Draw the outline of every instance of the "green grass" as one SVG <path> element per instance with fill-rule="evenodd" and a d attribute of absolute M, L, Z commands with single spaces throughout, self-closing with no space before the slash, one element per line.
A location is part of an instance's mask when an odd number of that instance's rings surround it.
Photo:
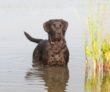
<path fill-rule="evenodd" d="M 105 40 L 102 44 L 102 46 L 101 50 L 102 54 L 103 62 L 110 65 L 110 43 L 109 43 L 106 41 Z"/>
<path fill-rule="evenodd" d="M 88 13 L 91 13 L 87 15 L 90 15 L 88 16 L 87 16 L 86 25 L 87 23 L 86 27 L 85 40 L 85 53 L 86 59 L 91 58 L 93 62 L 93 64 L 92 62 L 94 68 L 96 68 L 96 64 L 105 63 L 106 63 L 110 65 L 110 44 L 108 40 L 100 40 L 101 38 L 100 33 L 102 33 L 102 34 L 106 31 L 108 30 L 106 29 L 104 29 L 103 25 L 104 27 L 105 16 L 104 18 L 103 14 L 106 15 L 108 14 L 109 10 L 109 8 L 107 4 L 109 2 L 105 1 L 107 2 L 103 4 L 98 6 L 97 4 L 97 10 L 94 15 L 94 11 L 92 14 L 92 11 Z M 93 10 L 92 1 L 89 2 L 91 2 L 89 6 L 90 9 L 88 10 Z"/>

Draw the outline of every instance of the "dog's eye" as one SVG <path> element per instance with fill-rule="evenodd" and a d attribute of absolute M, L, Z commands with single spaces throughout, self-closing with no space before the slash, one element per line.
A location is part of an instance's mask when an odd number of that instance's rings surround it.
<path fill-rule="evenodd" d="M 62 24 L 61 24 L 58 26 L 62 27 Z"/>
<path fill-rule="evenodd" d="M 56 27 L 56 24 L 53 24 L 54 27 Z"/>

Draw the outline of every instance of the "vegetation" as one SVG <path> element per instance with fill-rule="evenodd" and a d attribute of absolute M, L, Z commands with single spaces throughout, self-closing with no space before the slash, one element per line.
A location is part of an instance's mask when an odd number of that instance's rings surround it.
<path fill-rule="evenodd" d="M 109 92 L 110 90 L 110 85 L 109 87 L 110 83 L 110 42 L 107 40 L 103 38 L 102 40 L 100 33 L 103 33 L 105 31 L 109 31 L 105 28 L 104 27 L 104 21 L 106 20 L 104 16 L 102 16 L 104 15 L 102 14 L 107 15 L 107 8 L 109 11 L 107 4 L 109 2 L 105 2 L 107 3 L 101 4 L 98 6 L 97 4 L 97 9 L 95 10 L 97 10 L 95 14 L 93 13 L 92 15 L 92 8 L 91 10 L 92 5 L 88 5 L 90 6 L 89 9 L 90 12 L 88 17 L 87 15 L 86 28 L 85 39 L 85 51 L 86 65 L 85 82 L 85 92 Z M 92 60 L 92 64 L 91 66 L 91 62 Z M 92 3 L 92 1 L 89 2 Z"/>
<path fill-rule="evenodd" d="M 106 4 L 103 4 L 99 6 L 97 4 L 97 9 L 95 10 L 97 10 L 95 14 L 90 13 L 88 17 L 87 15 L 87 19 L 86 23 L 87 21 L 86 25 L 87 23 L 86 27 L 85 42 L 85 51 L 86 61 L 86 65 L 88 65 L 89 61 L 92 61 L 94 71 L 95 70 L 98 68 L 100 68 L 100 65 L 104 65 L 102 66 L 106 65 L 107 66 L 103 68 L 105 68 L 108 67 L 106 68 L 110 67 L 110 43 L 108 41 L 104 40 L 99 40 L 101 39 L 100 32 L 103 31 L 101 32 L 107 31 L 103 28 L 105 19 L 102 15 L 105 14 L 106 16 L 107 12 L 107 1 Z M 90 6 L 92 6 L 91 4 Z M 91 8 L 90 9 L 91 11 Z"/>
<path fill-rule="evenodd" d="M 88 43 L 86 39 L 85 46 L 85 54 L 88 59 L 89 56 L 92 60 L 93 62 L 93 66 L 95 70 L 96 65 L 99 61 L 99 46 L 98 42 L 97 29 L 96 31 L 97 27 L 98 26 L 96 26 L 94 21 L 92 20 L 94 19 L 88 18 L 87 23 L 88 21 L 88 25 L 86 26 L 89 26 L 88 30 L 90 33 L 89 32 L 90 38 Z M 89 44 L 91 45 L 88 45 Z"/>
<path fill-rule="evenodd" d="M 110 43 L 109 43 L 106 41 L 105 40 L 102 44 L 101 53 L 102 51 L 102 56 L 104 63 L 108 64 L 109 66 L 110 64 Z"/>

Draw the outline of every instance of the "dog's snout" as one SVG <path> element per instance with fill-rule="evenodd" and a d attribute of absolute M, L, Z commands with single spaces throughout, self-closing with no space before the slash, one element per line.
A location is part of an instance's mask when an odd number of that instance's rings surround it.
<path fill-rule="evenodd" d="M 58 32 L 58 36 L 59 35 L 62 33 Z"/>
<path fill-rule="evenodd" d="M 61 31 L 58 30 L 57 33 L 59 35 L 61 35 Z"/>

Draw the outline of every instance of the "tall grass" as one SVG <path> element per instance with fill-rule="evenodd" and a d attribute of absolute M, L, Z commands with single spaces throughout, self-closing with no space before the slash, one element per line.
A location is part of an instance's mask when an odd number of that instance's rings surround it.
<path fill-rule="evenodd" d="M 87 90 L 89 89 L 89 92 L 110 92 L 110 86 L 107 85 L 110 85 L 110 42 L 107 40 L 103 38 L 102 40 L 101 36 L 102 37 L 100 33 L 102 33 L 103 36 L 104 31 L 108 31 L 109 30 L 104 27 L 104 22 L 106 21 L 107 17 L 106 15 L 108 15 L 109 8 L 107 4 L 107 0 L 106 1 L 106 3 L 98 4 L 94 15 L 94 12 L 92 12 L 93 5 L 91 4 L 92 2 L 92 0 L 88 0 L 90 1 L 89 4 L 89 11 L 90 11 L 87 17 L 86 24 L 85 41 L 85 50 L 86 64 L 87 68 L 86 66 L 85 81 L 85 90 L 88 92 Z M 91 61 L 92 61 L 92 66 L 91 64 L 90 67 L 91 69 L 91 65 L 92 67 L 92 71 L 90 76 L 89 73 L 88 66 Z M 97 1 L 99 0 L 95 0 Z M 99 1 L 100 3 L 100 0 Z M 110 17 L 110 14 L 109 15 Z"/>
<path fill-rule="evenodd" d="M 85 41 L 85 53 L 86 59 L 86 63 L 87 65 L 89 60 L 87 59 L 90 58 L 92 59 L 93 69 L 97 69 L 95 68 L 99 67 L 99 64 L 102 64 L 107 62 L 107 64 L 110 64 L 110 44 L 106 41 L 99 40 L 101 39 L 100 33 L 101 31 L 103 32 L 105 31 L 104 26 L 105 17 L 103 16 L 103 12 L 106 15 L 108 7 L 106 2 L 105 4 L 100 5 L 102 4 L 97 5 L 97 7 L 95 13 L 94 12 L 92 13 L 93 8 L 92 4 L 91 5 L 89 4 L 90 7 L 89 8 L 91 12 L 90 11 L 88 17 L 87 15 L 86 26 Z M 91 0 L 90 4 L 91 3 L 93 2 Z"/>
<path fill-rule="evenodd" d="M 102 54 L 102 58 L 103 56 L 104 63 L 106 63 L 110 65 L 110 43 L 109 43 L 106 41 L 104 41 L 102 45 L 102 50 L 101 48 Z"/>
<path fill-rule="evenodd" d="M 88 35 L 90 36 L 89 41 L 88 43 L 86 39 L 85 46 L 85 53 L 86 57 L 90 57 L 92 59 L 93 63 L 93 67 L 95 68 L 96 67 L 96 63 L 100 62 L 99 61 L 99 47 L 100 49 L 98 42 L 98 38 L 97 29 L 97 25 L 96 25 L 94 20 L 90 17 L 89 16 L 87 20 L 87 24 L 88 30 L 86 30 L 90 32 L 89 33 Z M 87 34 L 86 33 L 86 35 L 87 35 Z"/>

